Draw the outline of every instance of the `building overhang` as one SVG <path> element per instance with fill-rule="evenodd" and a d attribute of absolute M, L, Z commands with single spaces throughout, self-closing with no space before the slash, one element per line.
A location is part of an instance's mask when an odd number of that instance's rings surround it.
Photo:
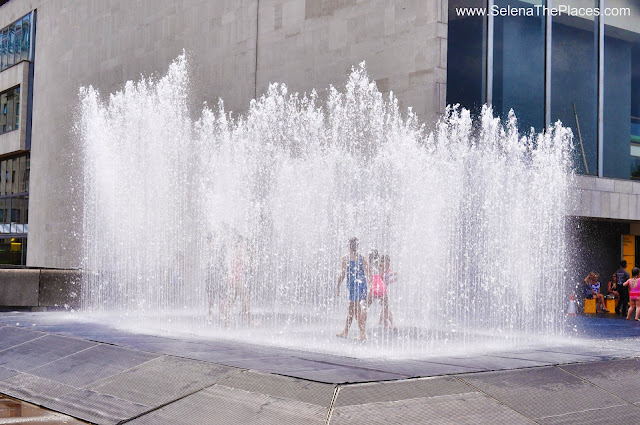
<path fill-rule="evenodd" d="M 569 215 L 587 217 L 620 220 L 640 221 L 640 203 L 638 199 L 640 195 L 640 181 L 597 177 L 593 176 L 577 175 L 575 179 L 574 193 L 576 201 L 570 204 Z"/>

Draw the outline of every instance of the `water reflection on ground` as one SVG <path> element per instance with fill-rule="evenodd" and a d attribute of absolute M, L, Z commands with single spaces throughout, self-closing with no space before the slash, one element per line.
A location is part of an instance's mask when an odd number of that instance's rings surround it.
<path fill-rule="evenodd" d="M 0 394 L 0 424 L 18 424 L 35 423 L 41 425 L 83 424 L 87 423 L 65 415 L 47 410 L 31 404 Z"/>

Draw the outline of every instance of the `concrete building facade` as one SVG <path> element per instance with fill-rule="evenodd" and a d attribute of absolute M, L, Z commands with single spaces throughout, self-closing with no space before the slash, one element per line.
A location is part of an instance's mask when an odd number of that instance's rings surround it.
<path fill-rule="evenodd" d="M 189 58 L 194 90 L 190 97 L 193 106 L 223 98 L 227 109 L 241 112 L 247 109 L 250 100 L 264 93 L 270 82 L 285 82 L 293 92 L 344 84 L 351 67 L 365 60 L 369 72 L 382 92 L 394 91 L 404 108 L 411 105 L 424 122 L 433 122 L 444 113 L 447 103 L 457 102 L 473 109 L 475 102 L 456 98 L 458 92 L 471 93 L 477 88 L 469 87 L 452 72 L 456 66 L 480 81 L 477 97 L 482 102 L 523 105 L 525 121 L 541 117 L 539 128 L 556 120 L 553 102 L 549 101 L 555 83 L 553 70 L 551 33 L 563 34 L 564 26 L 579 28 L 585 22 L 555 22 L 548 16 L 538 18 L 543 27 L 530 54 L 541 59 L 542 76 L 540 88 L 522 93 L 509 93 L 505 87 L 514 82 L 498 72 L 494 58 L 499 56 L 507 69 L 509 56 L 518 56 L 505 48 L 510 33 L 525 34 L 517 25 L 484 16 L 465 28 L 480 28 L 466 40 L 460 38 L 460 17 L 451 15 L 457 6 L 488 6 L 488 2 L 471 0 L 179 0 L 11 0 L 0 6 L 0 28 L 5 28 L 30 13 L 33 17 L 32 55 L 0 70 L 0 94 L 19 85 L 22 99 L 19 130 L 0 134 L 0 160 L 29 157 L 28 202 L 28 225 L 21 234 L 8 232 L 5 236 L 27 238 L 26 265 L 39 267 L 72 268 L 81 266 L 81 215 L 82 196 L 78 179 L 82 161 L 74 132 L 79 87 L 92 85 L 105 94 L 122 88 L 125 82 L 146 75 L 165 73 L 168 64 L 185 50 Z M 611 247 L 625 232 L 640 235 L 640 182 L 608 175 L 603 157 L 602 142 L 586 149 L 592 176 L 580 176 L 577 180 L 575 209 L 572 216 L 618 223 L 624 227 L 606 234 Z M 596 84 L 594 139 L 603 140 L 602 127 L 604 83 Z M 628 0 L 632 15 L 624 26 L 640 28 L 640 2 Z M 621 77 L 624 95 L 633 103 L 640 94 L 632 93 L 635 74 Z M 636 41 L 627 27 L 624 37 L 631 47 L 621 46 L 621 55 L 628 51 L 633 65 Z M 604 76 L 605 60 L 596 55 L 596 81 Z M 542 102 L 541 110 L 528 114 L 527 98 Z M 588 22 L 603 30 L 602 41 L 604 46 L 604 22 L 595 18 Z M 586 139 L 591 128 L 588 119 L 583 119 Z M 534 27 L 536 22 L 522 21 L 523 28 Z M 505 2 L 525 7 L 533 2 Z M 622 155 L 628 160 L 629 140 Z M 479 46 L 470 56 L 463 50 Z M 494 95 L 499 85 L 502 96 Z M 513 65 L 515 74 L 523 71 Z"/>

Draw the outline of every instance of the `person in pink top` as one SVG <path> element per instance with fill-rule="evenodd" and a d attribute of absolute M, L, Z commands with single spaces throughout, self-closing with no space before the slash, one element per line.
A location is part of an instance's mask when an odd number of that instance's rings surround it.
<path fill-rule="evenodd" d="M 638 300 L 640 296 L 640 268 L 634 267 L 632 270 L 632 277 L 622 284 L 629 287 L 629 299 L 630 297 L 629 309 L 626 320 L 630 320 L 633 311 L 636 310 L 635 319 L 636 321 L 640 321 L 640 306 Z"/>
<path fill-rule="evenodd" d="M 383 255 L 378 264 L 376 260 L 376 267 L 372 269 L 374 273 L 371 277 L 371 289 L 368 298 L 368 306 L 370 306 L 374 299 L 379 299 L 382 307 L 380 318 L 380 322 L 385 328 L 389 327 L 395 331 L 396 327 L 393 322 L 393 316 L 389 308 L 389 301 L 387 289 L 387 285 L 392 282 L 392 277 L 393 275 L 389 268 L 390 264 L 390 260 L 388 255 Z"/>

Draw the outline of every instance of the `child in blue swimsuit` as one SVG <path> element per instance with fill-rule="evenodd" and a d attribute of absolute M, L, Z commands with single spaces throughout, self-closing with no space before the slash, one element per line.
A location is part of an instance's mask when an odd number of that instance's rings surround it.
<path fill-rule="evenodd" d="M 349 308 L 344 331 L 336 335 L 339 337 L 346 338 L 354 317 L 358 322 L 361 340 L 366 340 L 366 332 L 365 328 L 366 322 L 367 279 L 369 272 L 369 267 L 367 262 L 362 255 L 358 253 L 358 239 L 354 237 L 349 240 L 349 254 L 342 257 L 342 270 L 337 282 L 337 294 L 340 295 L 340 286 L 345 277 L 347 278 L 347 287 L 349 291 Z"/>

